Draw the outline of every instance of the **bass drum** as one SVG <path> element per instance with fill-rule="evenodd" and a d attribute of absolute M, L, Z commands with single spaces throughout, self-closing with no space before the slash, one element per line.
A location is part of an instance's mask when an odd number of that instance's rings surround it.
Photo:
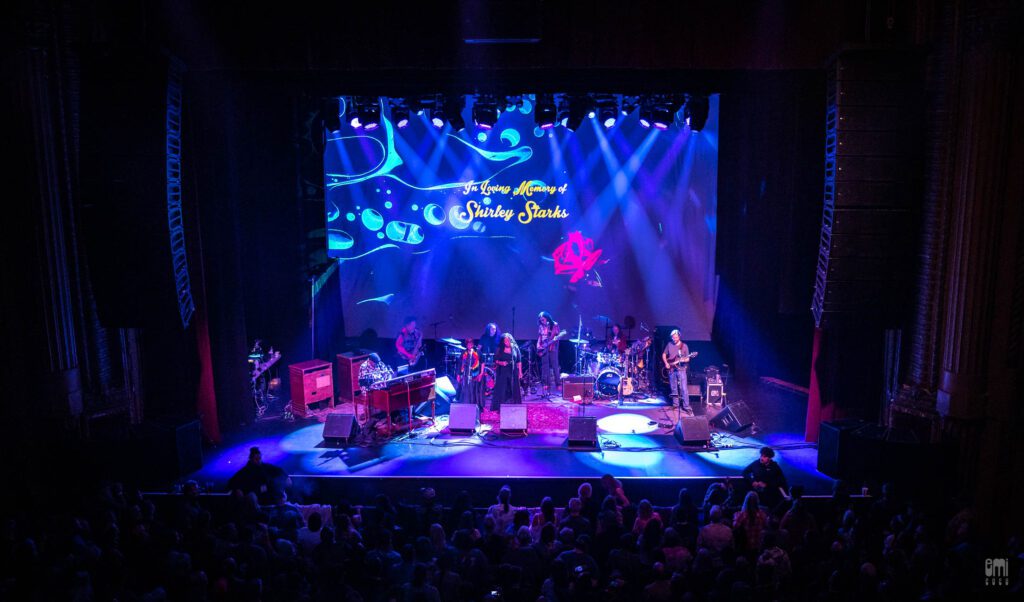
<path fill-rule="evenodd" d="M 494 369 L 490 366 L 485 366 L 483 369 L 483 379 L 485 390 L 485 395 L 489 395 L 492 393 L 495 386 L 496 376 Z"/>
<path fill-rule="evenodd" d="M 616 397 L 618 394 L 619 385 L 621 381 L 621 375 L 617 369 L 608 367 L 604 369 L 598 374 L 595 386 L 596 392 L 600 395 L 608 397 Z"/>

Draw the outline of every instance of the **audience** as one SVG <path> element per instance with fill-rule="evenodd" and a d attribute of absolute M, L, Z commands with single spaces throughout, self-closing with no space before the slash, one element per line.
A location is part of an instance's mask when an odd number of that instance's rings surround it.
<path fill-rule="evenodd" d="M 496 504 L 485 511 L 473 508 L 461 491 L 457 518 L 439 502 L 445 492 L 423 489 L 403 514 L 382 493 L 366 508 L 341 503 L 315 508 L 296 506 L 277 488 L 220 498 L 217 507 L 190 482 L 179 496 L 157 504 L 117 484 L 106 485 L 80 506 L 69 502 L 64 515 L 24 517 L 0 521 L 0 600 L 282 600 L 435 601 L 490 600 L 564 602 L 599 600 L 926 600 L 979 598 L 984 591 L 974 578 L 983 570 L 985 557 L 1018 558 L 1021 540 L 1012 538 L 1005 549 L 982 550 L 969 503 L 940 512 L 934 499 L 926 506 L 899 501 L 888 483 L 877 500 L 856 500 L 838 485 L 831 500 L 819 499 L 810 505 L 797 486 L 791 490 L 792 503 L 777 512 L 761 507 L 758 493 L 749 492 L 737 508 L 724 484 L 704 499 L 721 502 L 697 509 L 684 489 L 673 508 L 656 507 L 646 499 L 637 504 L 633 530 L 623 527 L 621 499 L 608 495 L 592 523 L 585 515 L 584 489 L 561 511 L 547 497 L 534 509 L 512 507 L 510 488 L 502 487 Z M 1022 591 L 1021 573 L 1013 571 L 1005 593 Z M 443 522 L 454 519 L 450 543 Z M 257 493 L 270 495 L 261 505 Z"/>

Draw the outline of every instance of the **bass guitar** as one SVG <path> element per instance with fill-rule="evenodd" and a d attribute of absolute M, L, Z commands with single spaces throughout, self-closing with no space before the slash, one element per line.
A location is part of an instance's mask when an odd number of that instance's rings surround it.
<path fill-rule="evenodd" d="M 543 357 L 553 346 L 557 341 L 563 338 L 567 335 L 567 331 L 563 330 L 546 342 L 537 341 L 537 356 Z"/>

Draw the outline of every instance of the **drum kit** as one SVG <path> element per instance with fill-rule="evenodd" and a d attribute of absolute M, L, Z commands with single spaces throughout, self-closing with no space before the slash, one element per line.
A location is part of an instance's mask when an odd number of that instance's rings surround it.
<path fill-rule="evenodd" d="M 651 392 L 653 383 L 650 377 L 650 367 L 652 363 L 649 357 L 652 337 L 648 334 L 634 342 L 621 353 L 613 349 L 591 350 L 591 341 L 583 338 L 568 341 L 576 346 L 578 359 L 575 372 L 579 376 L 593 376 L 595 380 L 595 395 L 607 398 L 627 397 L 635 395 L 646 395 Z"/>
<path fill-rule="evenodd" d="M 466 350 L 466 347 L 459 340 L 452 338 L 443 338 L 439 340 L 445 345 L 445 373 L 451 377 L 458 377 L 461 368 L 460 364 L 462 355 Z M 494 359 L 494 353 L 480 353 L 481 360 L 483 364 L 483 378 L 485 389 L 485 395 L 489 395 L 494 389 L 496 378 Z"/>

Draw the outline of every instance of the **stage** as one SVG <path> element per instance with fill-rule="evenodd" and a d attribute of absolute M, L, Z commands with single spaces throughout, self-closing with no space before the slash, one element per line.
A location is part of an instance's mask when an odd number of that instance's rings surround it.
<path fill-rule="evenodd" d="M 394 435 L 389 439 L 371 436 L 365 426 L 349 444 L 334 445 L 323 440 L 324 423 L 327 413 L 354 413 L 351 405 L 340 405 L 305 419 L 285 420 L 279 414 L 257 422 L 228 442 L 210 451 L 203 468 L 191 478 L 220 490 L 232 474 L 245 464 L 250 446 L 260 446 L 265 461 L 283 468 L 296 484 L 295 496 L 313 497 L 344 494 L 357 499 L 379 491 L 409 491 L 410 480 L 423 486 L 451 480 L 446 489 L 496 490 L 503 481 L 545 481 L 545 488 L 570 491 L 582 479 L 592 479 L 606 473 L 643 482 L 659 504 L 671 502 L 677 488 L 662 480 L 697 483 L 739 475 L 742 469 L 757 458 L 760 447 L 767 445 L 778 450 L 778 460 L 791 483 L 804 485 L 809 495 L 830 493 L 832 480 L 816 470 L 817 450 L 804 442 L 803 432 L 806 402 L 798 396 L 783 393 L 762 384 L 749 386 L 743 399 L 755 418 L 754 426 L 737 433 L 713 430 L 709 446 L 682 445 L 674 435 L 678 412 L 660 398 L 634 399 L 621 403 L 611 398 L 584 405 L 556 398 L 545 400 L 532 395 L 525 399 L 530 428 L 526 434 L 504 434 L 498 428 L 499 413 L 485 410 L 474 435 L 453 435 L 448 430 L 448 414 L 438 414 L 432 424 Z M 597 449 L 574 449 L 567 444 L 568 417 L 585 415 L 597 419 Z M 695 414 L 713 416 L 719 408 L 694 403 Z M 734 387 L 733 403 L 739 403 L 740 387 Z"/>

